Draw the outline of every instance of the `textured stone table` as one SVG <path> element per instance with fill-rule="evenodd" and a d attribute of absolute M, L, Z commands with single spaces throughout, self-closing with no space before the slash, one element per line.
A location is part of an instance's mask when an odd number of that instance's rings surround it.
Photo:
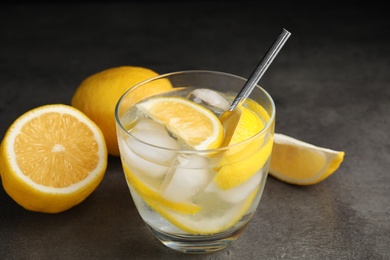
<path fill-rule="evenodd" d="M 84 78 L 98 71 L 122 65 L 132 65 L 148 67 L 160 73 L 192 69 L 203 69 L 223 71 L 247 77 L 284 26 L 293 34 L 260 82 L 274 98 L 277 108 L 277 131 L 317 145 L 346 151 L 345 161 L 336 173 L 317 185 L 305 187 L 288 185 L 269 176 L 260 206 L 243 236 L 226 250 L 207 255 L 184 255 L 165 248 L 155 239 L 141 220 L 130 197 L 118 158 L 110 157 L 108 169 L 100 186 L 81 204 L 63 213 L 47 214 L 30 212 L 17 205 L 0 186 L 0 259 L 309 259 L 390 259 L 390 115 L 390 19 L 384 8 L 377 6 L 314 4 L 297 5 L 292 2 L 265 2 L 258 4 L 243 1 L 229 2 L 223 6 L 218 2 L 138 2 L 107 4 L 50 4 L 0 5 L 0 133 L 1 139 L 10 124 L 24 112 L 38 106 L 51 103 L 69 104 L 74 91 Z"/>

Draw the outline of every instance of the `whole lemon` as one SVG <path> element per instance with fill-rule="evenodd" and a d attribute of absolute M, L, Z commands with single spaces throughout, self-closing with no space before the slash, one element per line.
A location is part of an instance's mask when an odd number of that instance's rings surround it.
<path fill-rule="evenodd" d="M 121 66 L 107 69 L 92 75 L 83 80 L 75 92 L 71 101 L 71 105 L 83 112 L 99 126 L 104 135 L 107 147 L 108 153 L 114 156 L 119 156 L 119 150 L 117 142 L 114 111 L 117 102 L 124 92 L 140 82 L 159 75 L 159 74 L 150 69 L 136 66 Z M 132 99 L 135 102 L 148 96 L 160 93 L 171 89 L 172 87 L 168 81 L 163 84 L 148 85 L 141 91 L 134 92 L 137 96 Z"/>

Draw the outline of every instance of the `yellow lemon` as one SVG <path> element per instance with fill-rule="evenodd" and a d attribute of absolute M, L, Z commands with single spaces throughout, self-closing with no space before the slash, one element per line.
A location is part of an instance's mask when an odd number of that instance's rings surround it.
<path fill-rule="evenodd" d="M 80 203 L 95 190 L 103 178 L 107 165 L 107 151 L 103 135 L 98 126 L 80 111 L 70 106 L 56 104 L 39 107 L 29 111 L 18 118 L 8 129 L 2 142 L 0 153 L 1 177 L 4 189 L 16 202 L 28 210 L 49 213 L 57 213 L 68 209 Z"/>
<path fill-rule="evenodd" d="M 274 144 L 269 173 L 276 178 L 285 182 L 298 185 L 308 185 L 315 184 L 323 180 L 335 172 L 341 164 L 344 158 L 344 152 L 316 146 L 282 134 L 275 134 Z"/>
<path fill-rule="evenodd" d="M 268 113 L 258 104 L 250 101 L 251 106 L 245 107 L 241 107 L 241 112 L 237 117 L 238 123 L 229 141 L 228 145 L 233 145 L 223 158 L 220 164 L 222 166 L 219 170 L 214 180 L 219 187 L 224 190 L 228 190 L 241 184 L 248 180 L 262 168 L 267 161 L 271 153 L 273 140 L 271 135 L 267 137 L 261 135 L 254 138 L 253 137 L 262 130 L 269 119 Z M 264 117 L 260 118 L 258 114 L 259 111 L 261 111 L 260 115 L 265 115 Z M 248 107 L 256 108 L 256 113 Z M 228 124 L 231 123 L 227 121 L 222 124 Z M 252 139 L 245 142 L 245 140 L 250 139 L 251 137 Z"/>
<path fill-rule="evenodd" d="M 180 97 L 157 97 L 146 100 L 137 105 L 138 108 L 154 120 L 164 125 L 175 135 L 190 146 L 197 150 L 213 149 L 219 147 L 222 143 L 224 136 L 224 129 L 219 119 L 209 110 L 196 103 Z"/>
<path fill-rule="evenodd" d="M 98 125 L 103 132 L 107 145 L 108 153 L 115 156 L 119 156 L 119 152 L 116 135 L 114 110 L 117 102 L 124 92 L 135 85 L 143 81 L 159 75 L 157 73 L 147 68 L 132 66 L 121 66 L 107 69 L 92 75 L 83 80 L 74 93 L 70 104 L 84 113 Z M 155 84 L 151 83 L 144 87 L 139 88 L 133 93 L 131 102 L 136 102 L 148 96 L 166 91 L 172 88 L 171 84 L 167 81 L 163 81 Z"/>

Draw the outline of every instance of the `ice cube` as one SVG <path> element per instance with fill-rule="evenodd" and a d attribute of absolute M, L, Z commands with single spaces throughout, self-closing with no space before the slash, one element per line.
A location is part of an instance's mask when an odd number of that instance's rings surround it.
<path fill-rule="evenodd" d="M 139 139 L 139 140 L 126 136 L 120 138 L 119 146 L 121 153 L 121 155 L 126 164 L 130 165 L 139 172 L 140 171 L 154 178 L 160 177 L 165 174 L 171 161 L 177 154 L 173 151 L 172 151 L 145 144 L 148 143 L 171 149 L 179 149 L 180 147 L 177 141 L 169 135 L 165 127 L 149 119 L 141 119 L 135 126 L 130 133 L 134 136 Z M 144 141 L 142 143 L 138 140 Z"/>
<path fill-rule="evenodd" d="M 176 169 L 173 173 L 170 179 L 168 179 L 168 183 L 162 193 L 163 196 L 170 201 L 179 202 L 187 200 L 201 191 L 207 186 L 211 179 L 211 175 L 207 158 L 197 155 L 180 155 L 178 158 L 178 165 Z"/>
<path fill-rule="evenodd" d="M 250 193 L 255 190 L 255 189 L 259 184 L 262 178 L 262 171 L 260 170 L 253 176 L 248 180 L 240 185 L 227 190 L 223 190 L 218 187 L 213 181 L 207 186 L 206 191 L 209 192 L 214 192 L 221 198 L 226 201 L 234 204 L 242 201 L 249 196 Z"/>
<path fill-rule="evenodd" d="M 162 125 L 156 122 L 151 119 L 147 118 L 143 118 L 138 121 L 134 127 L 134 129 L 141 130 L 153 131 L 158 132 L 164 133 L 168 134 L 168 133 L 165 127 Z"/>
<path fill-rule="evenodd" d="M 201 88 L 200 89 L 196 89 L 189 94 L 189 99 L 199 104 L 202 104 L 206 106 L 210 106 L 216 108 L 217 108 L 223 111 L 227 110 L 230 106 L 230 104 L 229 100 L 222 95 L 215 91 L 209 89 L 205 89 Z"/>
<path fill-rule="evenodd" d="M 168 167 L 160 165 L 156 163 L 153 163 L 144 159 L 137 155 L 132 151 L 128 145 L 128 143 L 123 139 L 122 138 L 119 142 L 119 148 L 122 160 L 123 160 L 125 164 L 129 167 L 136 173 L 140 172 L 149 176 L 153 178 L 159 178 L 163 176 L 167 171 Z"/>
<path fill-rule="evenodd" d="M 128 143 L 130 148 L 139 156 L 150 161 L 158 163 L 164 163 L 168 162 L 176 156 L 176 152 L 169 150 L 170 149 L 179 149 L 180 147 L 178 143 L 175 139 L 168 135 L 167 131 L 163 132 L 149 130 L 135 129 L 130 133 L 137 138 L 143 142 L 133 139 L 129 139 Z M 168 149 L 163 149 L 158 147 L 163 147 Z"/>

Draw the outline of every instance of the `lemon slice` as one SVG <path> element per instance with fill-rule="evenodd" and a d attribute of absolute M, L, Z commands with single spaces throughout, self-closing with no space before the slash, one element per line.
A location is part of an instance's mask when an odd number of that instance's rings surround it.
<path fill-rule="evenodd" d="M 251 206 L 253 201 L 258 193 L 259 188 L 256 188 L 244 201 L 235 205 L 231 208 L 226 210 L 220 215 L 213 216 L 212 214 L 204 213 L 204 215 L 202 210 L 198 213 L 193 215 L 186 215 L 180 214 L 168 208 L 161 205 L 157 204 L 152 205 L 152 208 L 162 216 L 178 228 L 186 232 L 191 234 L 202 235 L 215 234 L 223 231 L 231 227 L 239 221 L 248 210 Z"/>
<path fill-rule="evenodd" d="M 212 149 L 219 147 L 222 143 L 224 136 L 224 130 L 220 121 L 212 112 L 196 103 L 180 97 L 156 97 L 148 100 L 137 105 L 137 107 L 152 119 L 166 126 L 169 131 L 170 131 L 180 139 L 190 146 L 197 150 Z"/>
<path fill-rule="evenodd" d="M 276 178 L 285 182 L 298 185 L 308 185 L 315 184 L 323 180 L 335 172 L 341 164 L 344 158 L 344 152 L 316 146 L 296 139 L 282 134 L 275 134 L 269 174 Z"/>
<path fill-rule="evenodd" d="M 261 169 L 268 160 L 271 153 L 273 141 L 271 137 L 259 136 L 248 142 L 235 146 L 231 147 L 222 160 L 220 164 L 222 166 L 219 170 L 214 180 L 218 187 L 224 190 L 227 190 L 235 187 L 247 181 Z M 253 137 L 257 134 L 264 128 L 266 123 L 269 118 L 268 113 L 259 104 L 250 101 L 251 107 L 256 108 L 256 112 L 261 111 L 261 115 L 266 115 L 266 118 L 260 118 L 258 114 L 251 109 L 246 107 L 241 107 L 241 112 L 235 120 L 239 120 L 233 134 L 229 133 L 225 135 L 230 136 L 229 145 L 234 145 Z M 230 117 L 223 125 L 230 123 Z"/>
<path fill-rule="evenodd" d="M 2 142 L 0 153 L 1 176 L 4 189 L 17 203 L 29 210 L 50 213 L 57 213 L 68 209 L 80 203 L 93 192 L 103 178 L 107 164 L 107 151 L 103 135 L 98 126 L 84 114 L 78 110 L 69 106 L 58 104 L 39 107 L 27 112 L 16 120 L 8 129 Z"/>
<path fill-rule="evenodd" d="M 229 190 L 242 184 L 246 182 L 252 178 L 257 172 L 259 172 L 268 160 L 270 156 L 272 150 L 273 144 L 273 139 L 270 138 L 265 144 L 261 144 L 257 141 L 252 144 L 254 146 L 247 145 L 247 150 L 242 151 L 241 154 L 237 153 L 229 155 L 227 155 L 223 162 L 226 166 L 221 167 L 213 181 L 223 190 Z M 242 160 L 236 160 L 241 156 L 246 158 Z M 263 146 L 260 148 L 255 144 Z M 255 148 L 258 152 L 253 152 Z"/>
<path fill-rule="evenodd" d="M 159 205 L 161 205 L 169 209 L 174 212 L 177 212 L 183 214 L 194 214 L 200 211 L 200 207 L 194 204 L 190 203 L 180 203 L 171 201 L 163 197 L 156 191 L 142 182 L 136 175 L 132 173 L 128 167 L 123 163 L 123 166 L 127 182 L 150 207 L 155 208 Z"/>

